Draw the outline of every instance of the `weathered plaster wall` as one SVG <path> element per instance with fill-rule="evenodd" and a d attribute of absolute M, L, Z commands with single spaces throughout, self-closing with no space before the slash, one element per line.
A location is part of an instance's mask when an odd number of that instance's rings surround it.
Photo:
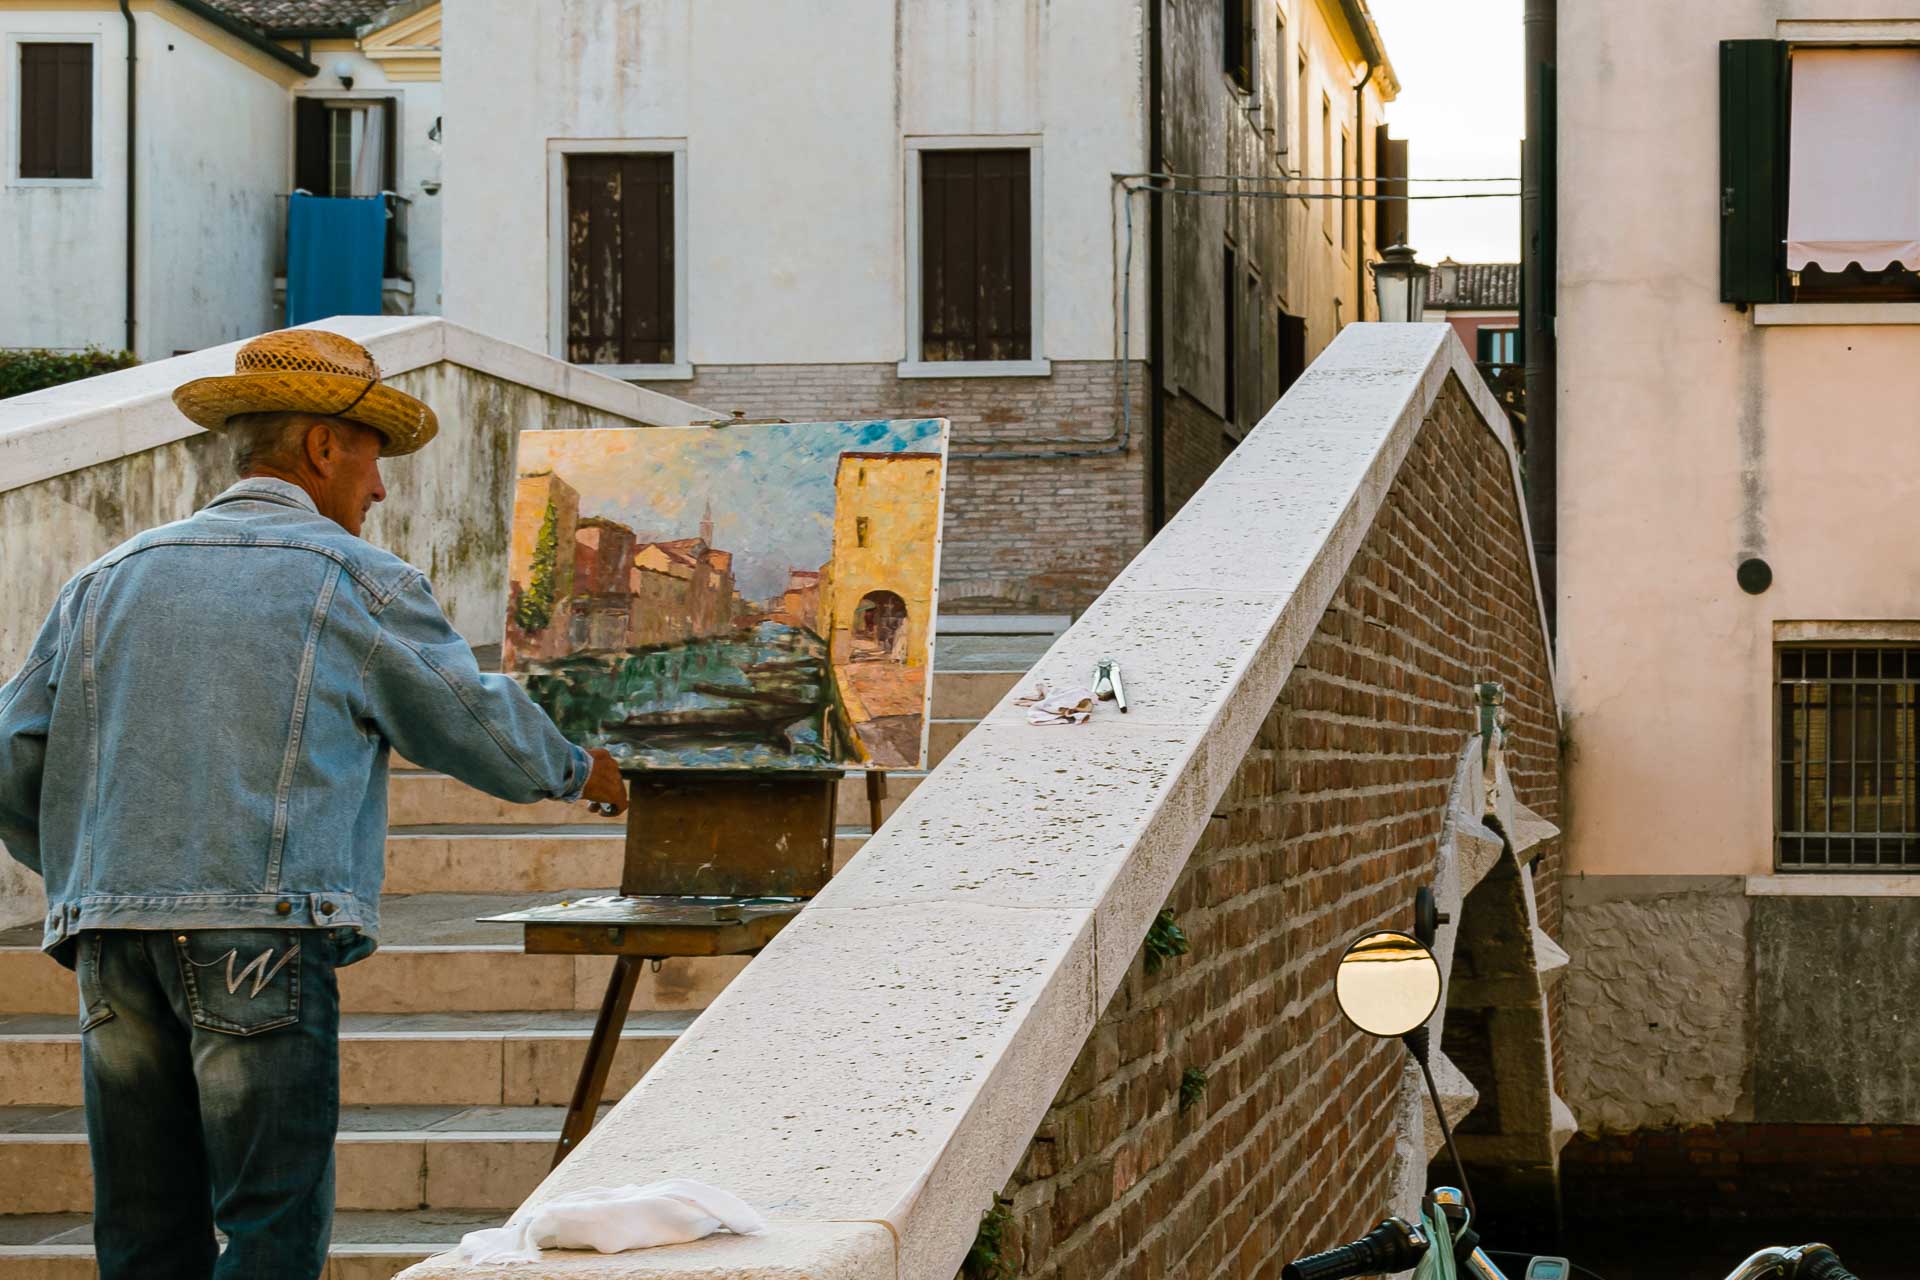
<path fill-rule="evenodd" d="M 1044 237 L 1032 254 L 1044 316 L 1034 355 L 1062 359 L 1112 359 L 1116 353 L 1112 175 L 1145 167 L 1141 9 L 1094 0 L 827 0 L 803 6 L 759 6 L 734 0 L 569 0 L 472 0 L 446 9 L 446 80 L 448 191 L 485 192 L 485 199 L 449 199 L 446 214 L 446 314 L 539 350 L 552 350 L 548 295 L 551 256 L 564 248 L 549 236 L 549 142 L 568 139 L 626 139 L 686 146 L 686 256 L 690 313 L 676 356 L 696 364 L 839 363 L 905 359 L 907 264 L 904 139 L 930 135 L 1041 138 L 1034 197 L 1044 211 Z M 509 65 L 472 52 L 512 48 Z"/>
<path fill-rule="evenodd" d="M 1562 882 L 1566 903 L 1564 943 L 1572 958 L 1566 978 L 1563 1027 L 1565 1091 L 1584 1133 L 1606 1133 L 1710 1123 L 1742 1114 L 1752 1022 L 1748 954 L 1748 904 L 1740 879 L 1723 877 L 1569 877 Z"/>

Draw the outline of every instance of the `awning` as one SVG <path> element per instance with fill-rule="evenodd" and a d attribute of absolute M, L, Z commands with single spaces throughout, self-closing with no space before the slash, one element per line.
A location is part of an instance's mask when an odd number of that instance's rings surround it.
<path fill-rule="evenodd" d="M 1853 264 L 1875 271 L 1894 265 L 1920 270 L 1920 48 L 1795 50 L 1792 55 L 1792 104 L 1787 265 L 1793 271 L 1812 266 L 1835 273 Z"/>

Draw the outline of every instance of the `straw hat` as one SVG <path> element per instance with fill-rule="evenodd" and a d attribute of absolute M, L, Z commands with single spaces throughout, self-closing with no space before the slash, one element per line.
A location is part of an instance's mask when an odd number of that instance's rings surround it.
<path fill-rule="evenodd" d="M 206 377 L 183 384 L 173 392 L 173 401 L 183 414 L 201 427 L 221 431 L 231 416 L 259 412 L 298 411 L 345 419 L 372 429 L 385 439 L 382 456 L 406 455 L 420 449 L 438 433 L 437 417 L 423 401 L 380 382 L 380 371 L 368 350 L 350 339 L 321 329 L 291 329 L 266 333 L 242 345 L 236 354 L 233 375 Z"/>

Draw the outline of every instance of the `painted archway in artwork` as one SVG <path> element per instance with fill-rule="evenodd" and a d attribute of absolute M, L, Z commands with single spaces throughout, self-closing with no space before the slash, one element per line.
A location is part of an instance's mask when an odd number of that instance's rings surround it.
<path fill-rule="evenodd" d="M 903 661 L 908 617 L 906 603 L 897 593 L 885 590 L 867 592 L 855 607 L 851 630 L 853 661 Z"/>

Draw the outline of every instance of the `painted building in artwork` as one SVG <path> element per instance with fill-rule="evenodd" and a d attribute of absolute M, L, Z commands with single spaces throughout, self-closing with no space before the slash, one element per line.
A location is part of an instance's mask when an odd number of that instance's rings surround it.
<path fill-rule="evenodd" d="M 12 0 L 0 6 L 0 297 L 0 348 L 129 349 L 147 361 L 251 336 L 283 324 L 287 197 L 293 191 L 383 199 L 388 207 L 380 308 L 387 314 L 434 314 L 440 310 L 440 3 L 428 0 L 131 0 L 124 10 L 117 0 Z M 128 48 L 135 54 L 129 94 Z"/>
<path fill-rule="evenodd" d="M 939 558 L 942 457 L 934 453 L 841 453 L 836 474 L 833 551 L 830 586 L 819 596 L 832 665 L 844 707 L 868 757 L 878 764 L 897 767 L 919 763 L 927 680 L 926 664 L 936 607 L 934 577 Z"/>
<path fill-rule="evenodd" d="M 508 618 L 503 648 L 504 669 L 513 670 L 517 660 L 552 658 L 567 650 L 572 633 L 576 544 L 580 520 L 578 491 L 549 469 L 521 476 L 516 484 L 509 564 L 516 568 L 509 585 Z M 526 566 L 524 577 L 517 569 Z"/>
<path fill-rule="evenodd" d="M 741 5 L 682 0 L 468 0 L 446 8 L 447 185 L 446 264 L 446 313 L 461 324 L 730 413 L 795 421 L 947 416 L 954 426 L 942 593 L 950 612 L 1057 612 L 1086 605 L 1200 485 L 1343 325 L 1376 314 L 1369 273 L 1399 207 L 1360 198 L 1397 171 L 1406 145 L 1385 139 L 1382 112 L 1399 87 L 1365 0 L 1054 0 L 819 0 L 803 5 Z M 1195 175 L 1151 193 L 1150 171 Z M 1035 500 L 1070 485 L 1072 502 Z"/>
<path fill-rule="evenodd" d="M 774 620 L 790 625 L 802 627 L 817 634 L 821 633 L 820 608 L 823 587 L 830 565 L 818 570 L 790 569 L 788 583 L 779 600 Z"/>
<path fill-rule="evenodd" d="M 603 517 L 581 518 L 576 536 L 573 611 L 570 635 L 573 647 L 607 650 L 626 648 L 634 611 L 631 583 L 636 542 L 635 533 L 625 525 Z"/>

